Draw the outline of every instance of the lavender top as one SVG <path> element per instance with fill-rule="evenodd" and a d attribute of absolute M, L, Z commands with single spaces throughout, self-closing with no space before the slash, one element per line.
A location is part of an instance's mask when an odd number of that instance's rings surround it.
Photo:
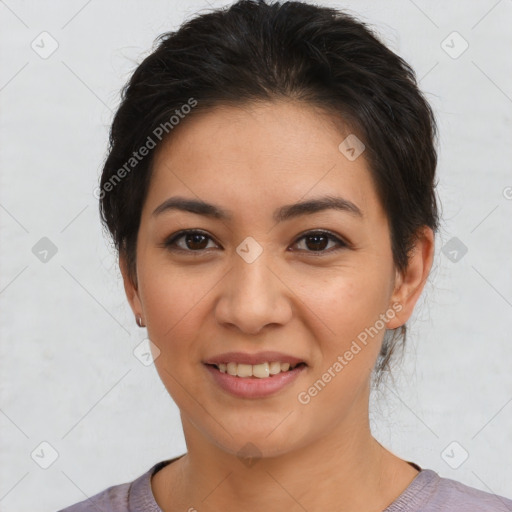
<path fill-rule="evenodd" d="M 473 488 L 451 479 L 440 477 L 434 470 L 420 468 L 416 463 L 408 462 L 420 471 L 406 489 L 382 512 L 512 512 L 512 500 Z M 156 464 L 134 481 L 112 486 L 86 500 L 63 509 L 58 512 L 84 512 L 94 510 L 105 512 L 162 512 L 155 500 L 151 487 L 151 478 L 154 474 L 165 466 L 181 457 L 163 461 Z"/>

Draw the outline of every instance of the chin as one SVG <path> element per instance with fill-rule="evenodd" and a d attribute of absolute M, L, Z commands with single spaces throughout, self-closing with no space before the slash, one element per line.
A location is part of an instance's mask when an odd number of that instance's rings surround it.
<path fill-rule="evenodd" d="M 222 450 L 231 455 L 238 457 L 243 461 L 245 459 L 254 462 L 259 459 L 277 457 L 284 455 L 300 448 L 307 443 L 302 435 L 300 440 L 295 441 L 290 434 L 290 431 L 282 426 L 282 431 L 278 434 L 274 424 L 273 428 L 253 430 L 244 429 L 239 433 L 230 430 L 231 436 L 223 432 L 221 441 L 220 438 L 215 444 Z"/>

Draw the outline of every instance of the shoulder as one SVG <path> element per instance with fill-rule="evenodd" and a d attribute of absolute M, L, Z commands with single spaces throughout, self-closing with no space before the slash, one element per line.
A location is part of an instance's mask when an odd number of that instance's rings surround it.
<path fill-rule="evenodd" d="M 512 500 L 505 497 L 471 487 L 460 482 L 452 479 L 441 477 L 435 473 L 436 477 L 433 481 L 432 491 L 430 497 L 426 502 L 425 512 L 443 511 L 450 512 L 472 511 L 473 512 L 512 512 Z"/>
<path fill-rule="evenodd" d="M 133 482 L 111 486 L 95 495 L 80 502 L 74 504 L 59 511 L 60 512 L 83 512 L 91 510 L 100 510 L 106 512 L 126 512 L 129 510 L 128 505 L 128 501 L 131 485 L 132 487 Z"/>
<path fill-rule="evenodd" d="M 111 486 L 104 490 L 86 499 L 61 510 L 57 512 L 84 512 L 93 510 L 97 510 L 103 512 L 127 512 L 143 510 L 149 512 L 160 512 L 151 491 L 151 476 L 157 471 L 170 462 L 169 460 L 157 463 L 147 471 L 134 480 L 129 482 Z"/>
<path fill-rule="evenodd" d="M 88 512 L 92 510 L 104 512 L 139 512 L 143 510 L 145 512 L 162 512 L 155 500 L 151 487 L 151 478 L 154 474 L 167 465 L 184 456 L 184 454 L 173 458 L 161 461 L 152 466 L 152 467 L 133 481 L 112 486 L 102 491 L 91 497 L 60 510 L 57 512 Z"/>

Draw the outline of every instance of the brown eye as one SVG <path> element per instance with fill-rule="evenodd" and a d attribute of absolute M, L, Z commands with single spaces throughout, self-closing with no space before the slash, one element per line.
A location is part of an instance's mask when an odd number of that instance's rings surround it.
<path fill-rule="evenodd" d="M 332 252 L 332 250 L 325 250 L 328 245 L 331 241 L 338 245 L 338 247 L 333 249 L 336 250 L 348 246 L 344 242 L 337 237 L 328 232 L 320 231 L 315 232 L 311 232 L 304 235 L 297 240 L 296 244 L 303 239 L 305 242 L 306 252 Z"/>
<path fill-rule="evenodd" d="M 194 250 L 201 250 L 206 248 L 207 244 L 207 236 L 200 234 L 195 234 L 191 233 L 193 234 L 188 234 L 184 235 L 185 244 L 189 249 Z"/>
<path fill-rule="evenodd" d="M 207 235 L 199 231 L 189 230 L 191 231 L 183 231 L 173 236 L 165 242 L 165 247 L 166 247 L 172 250 L 176 248 L 183 251 L 190 252 L 199 252 L 208 248 L 208 241 L 212 239 Z M 182 241 L 181 243 L 177 243 L 178 241 Z"/>

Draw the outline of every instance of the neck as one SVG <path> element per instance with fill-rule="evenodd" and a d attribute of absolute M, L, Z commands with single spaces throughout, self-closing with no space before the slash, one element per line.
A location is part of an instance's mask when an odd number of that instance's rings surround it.
<path fill-rule="evenodd" d="M 188 453 L 156 474 L 152 482 L 155 499 L 164 512 L 194 509 L 206 511 L 210 510 L 233 509 L 233 504 L 241 504 L 239 508 L 251 512 L 299 507 L 306 510 L 324 510 L 334 509 L 341 512 L 382 511 L 401 494 L 417 474 L 417 470 L 382 447 L 373 437 L 367 424 L 362 429 L 360 423 L 352 425 L 341 424 L 328 434 L 307 445 L 277 456 L 259 458 L 244 462 L 235 454 L 228 453 L 204 438 L 190 423 L 184 420 L 184 428 L 189 449 Z"/>

